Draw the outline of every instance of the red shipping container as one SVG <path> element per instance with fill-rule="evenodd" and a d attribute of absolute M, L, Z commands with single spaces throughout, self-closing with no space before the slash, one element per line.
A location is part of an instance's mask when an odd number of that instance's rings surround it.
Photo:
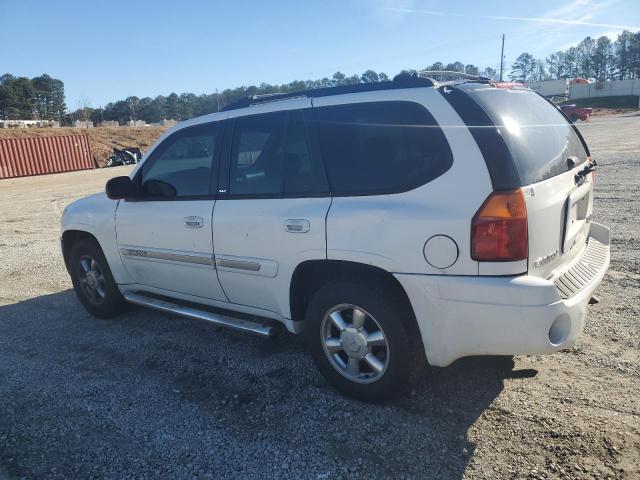
<path fill-rule="evenodd" d="M 85 133 L 76 135 L 28 137 L 20 138 L 0 138 L 0 179 L 63 172 L 96 168 L 91 153 L 89 137 Z"/>

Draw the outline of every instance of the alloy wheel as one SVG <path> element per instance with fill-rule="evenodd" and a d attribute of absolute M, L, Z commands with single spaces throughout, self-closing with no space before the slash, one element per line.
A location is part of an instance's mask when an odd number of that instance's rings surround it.
<path fill-rule="evenodd" d="M 383 330 L 377 320 L 364 309 L 355 305 L 347 304 L 342 304 L 332 307 L 325 315 L 321 323 L 321 341 L 324 352 L 334 369 L 349 380 L 358 383 L 373 383 L 379 380 L 385 373 L 389 365 L 390 351 L 388 342 Z"/>
<path fill-rule="evenodd" d="M 106 295 L 106 289 L 104 273 L 98 262 L 89 255 L 84 255 L 80 258 L 79 267 L 79 281 L 82 290 L 88 300 L 95 304 L 100 304 L 104 302 Z"/>

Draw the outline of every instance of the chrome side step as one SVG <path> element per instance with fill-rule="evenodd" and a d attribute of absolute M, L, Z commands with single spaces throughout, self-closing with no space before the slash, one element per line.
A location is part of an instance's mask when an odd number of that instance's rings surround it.
<path fill-rule="evenodd" d="M 138 305 L 151 308 L 162 312 L 171 313 L 194 319 L 205 320 L 218 325 L 236 330 L 255 334 L 267 337 L 275 337 L 277 331 L 275 327 L 262 324 L 242 319 L 185 306 L 142 294 L 137 292 L 125 292 L 123 295 L 126 301 Z"/>

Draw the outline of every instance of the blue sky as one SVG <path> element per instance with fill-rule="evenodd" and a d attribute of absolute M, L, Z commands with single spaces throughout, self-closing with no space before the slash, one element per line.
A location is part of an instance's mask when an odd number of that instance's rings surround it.
<path fill-rule="evenodd" d="M 331 76 L 337 69 L 349 75 L 371 68 L 392 75 L 404 68 L 422 68 L 436 61 L 472 63 L 479 66 L 499 66 L 500 34 L 506 33 L 505 53 L 507 65 L 525 50 L 541 58 L 554 51 L 567 48 L 588 36 L 610 35 L 613 39 L 623 28 L 640 30 L 640 0 L 562 0 L 508 1 L 350 0 L 192 1 L 136 0 L 82 1 L 0 0 L 0 72 L 32 77 L 45 72 L 64 81 L 69 109 L 77 109 L 79 98 L 88 98 L 94 107 L 132 95 L 141 97 L 176 92 L 210 93 L 220 89 L 263 82 L 278 83 Z"/>

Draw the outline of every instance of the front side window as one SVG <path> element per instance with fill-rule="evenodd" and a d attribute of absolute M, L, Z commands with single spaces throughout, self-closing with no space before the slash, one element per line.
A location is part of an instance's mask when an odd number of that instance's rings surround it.
<path fill-rule="evenodd" d="M 177 197 L 209 195 L 211 191 L 212 171 L 218 145 L 219 124 L 208 124 L 203 126 L 187 128 L 176 133 L 168 138 L 155 150 L 150 158 L 146 161 L 141 170 L 141 188 L 143 196 L 158 197 Z"/>
<path fill-rule="evenodd" d="M 451 150 L 443 132 L 429 112 L 419 104 L 411 102 L 392 101 L 349 104 L 314 108 L 314 118 L 323 159 L 326 165 L 332 194 L 341 195 L 365 195 L 406 191 L 428 182 L 440 176 L 451 167 L 453 159 Z"/>

